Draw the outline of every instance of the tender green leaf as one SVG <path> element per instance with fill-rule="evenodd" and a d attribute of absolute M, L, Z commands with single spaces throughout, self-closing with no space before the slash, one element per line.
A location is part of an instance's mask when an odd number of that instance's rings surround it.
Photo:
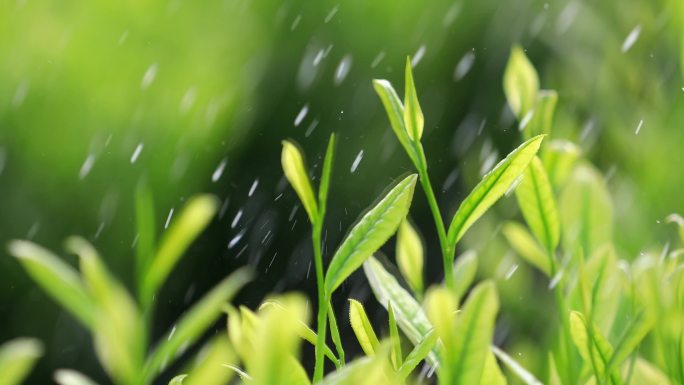
<path fill-rule="evenodd" d="M 615 350 L 607 366 L 607 371 L 611 371 L 612 369 L 617 367 L 632 354 L 636 351 L 643 338 L 649 333 L 654 326 L 655 320 L 652 314 L 646 311 L 642 311 L 632 318 L 623 334 L 615 346 Z"/>
<path fill-rule="evenodd" d="M 472 250 L 468 250 L 455 259 L 456 261 L 453 267 L 454 275 L 454 286 L 452 291 L 455 296 L 456 304 L 460 303 L 461 300 L 474 281 L 477 272 L 478 266 L 477 256 L 476 252 Z"/>
<path fill-rule="evenodd" d="M 434 330 L 437 334 L 442 344 L 441 349 L 450 349 L 456 344 L 455 324 L 456 316 L 458 309 L 458 303 L 453 293 L 448 290 L 444 285 L 437 287 L 431 287 L 427 292 L 424 305 L 430 322 L 434 327 Z M 442 365 L 448 364 L 447 362 L 443 362 Z M 447 357 L 443 353 L 442 356 Z"/>
<path fill-rule="evenodd" d="M 180 258 L 190 245 L 210 222 L 218 207 L 219 201 L 212 195 L 200 195 L 191 198 L 165 233 L 158 250 L 146 273 L 142 290 L 141 300 L 145 309 L 151 303 L 156 293 Z"/>
<path fill-rule="evenodd" d="M 560 227 L 557 208 L 553 191 L 543 166 L 539 158 L 535 156 L 530 163 L 526 170 L 522 181 L 516 190 L 516 195 L 520 208 L 527 223 L 535 236 L 549 253 L 553 253 L 558 245 L 560 234 Z"/>
<path fill-rule="evenodd" d="M 55 372 L 54 376 L 54 380 L 57 384 L 62 385 L 97 385 L 97 383 L 83 374 L 79 372 L 72 370 L 64 369 L 60 369 Z M 169 385 L 174 385 L 174 383 L 170 381 Z"/>
<path fill-rule="evenodd" d="M 479 385 L 507 385 L 507 381 L 500 368 L 491 349 L 486 358 L 482 375 Z"/>
<path fill-rule="evenodd" d="M 672 383 L 664 373 L 654 365 L 640 357 L 639 356 L 636 360 L 633 372 L 632 379 L 630 383 L 636 385 L 669 385 Z"/>
<path fill-rule="evenodd" d="M 321 181 L 318 194 L 319 194 L 319 202 L 320 204 L 319 209 L 324 211 L 327 206 L 327 200 L 334 158 L 335 149 L 336 143 L 336 136 L 333 132 L 330 137 L 327 149 L 325 154 L 321 178 Z"/>
<path fill-rule="evenodd" d="M 74 315 L 80 322 L 89 327 L 93 325 L 96 317 L 94 302 L 87 292 L 78 274 L 74 269 L 48 250 L 28 241 L 13 240 L 9 244 L 9 253 L 17 258 L 35 282 L 54 299 Z"/>
<path fill-rule="evenodd" d="M 395 385 L 398 383 L 394 377 L 393 372 L 387 365 L 386 352 L 370 357 L 364 357 L 353 361 L 339 370 L 335 371 L 328 375 L 321 381 L 316 385 L 355 385 L 362 384 L 385 385 Z"/>
<path fill-rule="evenodd" d="M 551 132 L 554 113 L 558 98 L 557 92 L 552 90 L 540 90 L 537 95 L 533 110 L 529 112 L 532 114 L 528 121 L 521 122 L 521 129 L 525 138 L 526 139 L 543 134 L 549 135 Z M 526 125 L 522 126 L 523 122 Z"/>
<path fill-rule="evenodd" d="M 493 336 L 496 317 L 499 305 L 498 297 L 494 283 L 490 281 L 485 281 L 474 288 L 461 311 L 458 315 L 455 323 L 453 343 L 444 342 L 444 352 L 443 361 L 438 369 L 439 380 L 449 384 L 475 384 L 480 381 Z"/>
<path fill-rule="evenodd" d="M 137 230 L 136 251 L 136 283 L 139 290 L 142 288 L 146 273 L 153 258 L 155 253 L 156 236 L 155 211 L 153 197 L 147 185 L 143 182 L 138 184 L 135 195 L 136 221 Z"/>
<path fill-rule="evenodd" d="M 69 237 L 66 242 L 66 249 L 79 256 L 82 275 L 93 299 L 97 307 L 97 314 L 96 323 L 91 330 L 95 338 L 95 347 L 99 359 L 111 377 L 122 383 L 134 383 L 141 373 L 145 354 L 146 334 L 143 320 L 134 301 L 121 283 L 116 280 L 107 269 L 94 247 L 85 239 L 78 237 Z"/>
<path fill-rule="evenodd" d="M 188 377 L 187 376 L 186 374 L 182 374 L 174 377 L 169 381 L 169 385 L 181 385 L 183 384 L 183 380 Z"/>
<path fill-rule="evenodd" d="M 222 281 L 217 285 L 189 310 L 182 317 L 169 332 L 168 337 L 163 339 L 151 355 L 146 368 L 147 379 L 156 375 L 164 362 L 172 362 L 181 352 L 182 348 L 196 341 L 216 319 L 220 315 L 223 304 L 232 298 L 251 278 L 251 274 L 245 267 L 236 271 Z"/>
<path fill-rule="evenodd" d="M 353 299 L 349 299 L 350 307 L 349 318 L 350 316 L 350 323 L 358 341 L 366 355 L 373 356 L 379 345 L 378 339 L 376 335 L 361 303 Z"/>
<path fill-rule="evenodd" d="M 337 320 L 334 309 L 331 302 L 328 302 L 328 319 L 330 327 L 331 333 L 331 337 L 335 346 L 337 353 L 339 357 L 339 362 L 337 366 L 345 364 L 345 354 L 338 328 L 337 324 Z"/>
<path fill-rule="evenodd" d="M 395 186 L 372 208 L 363 216 L 351 230 L 334 255 L 327 271 L 325 281 L 325 291 L 328 298 L 332 295 L 333 291 L 369 257 L 381 247 L 396 231 L 399 225 L 408 213 L 412 198 L 417 177 L 416 174 L 412 174 L 401 181 Z"/>
<path fill-rule="evenodd" d="M 410 139 L 404 121 L 404 108 L 392 85 L 387 80 L 375 79 L 373 82 L 374 89 L 379 96 L 387 113 L 392 128 L 400 143 L 408 155 L 412 160 L 415 165 L 417 158 L 415 152 L 410 143 Z"/>
<path fill-rule="evenodd" d="M 413 78 L 411 61 L 409 57 L 407 57 L 405 69 L 405 87 L 404 110 L 403 119 L 407 134 L 412 141 L 420 141 L 423 132 L 424 122 L 424 118 L 418 99 Z"/>
<path fill-rule="evenodd" d="M 401 348 L 401 341 L 400 339 L 396 320 L 392 306 L 391 301 L 388 305 L 389 325 L 390 338 L 391 350 L 390 355 L 390 359 L 395 370 L 398 370 L 403 363 L 403 356 Z"/>
<path fill-rule="evenodd" d="M 509 187 L 525 170 L 531 160 L 537 152 L 544 136 L 537 136 L 527 141 L 512 152 L 487 174 L 462 203 L 454 216 L 448 231 L 448 237 L 450 244 L 455 245 L 474 222 L 480 217 L 507 191 Z"/>
<path fill-rule="evenodd" d="M 397 264 L 401 273 L 409 284 L 414 292 L 420 296 L 423 291 L 423 274 L 424 254 L 422 241 L 418 233 L 406 218 L 402 222 L 397 233 L 396 254 Z"/>
<path fill-rule="evenodd" d="M 397 376 L 402 380 L 406 379 L 411 373 L 420 363 L 422 361 L 427 358 L 428 354 L 434 349 L 438 340 L 437 332 L 430 331 L 424 339 L 418 343 L 405 359 L 403 363 L 397 372 Z"/>
<path fill-rule="evenodd" d="M 281 156 L 281 162 L 284 173 L 287 179 L 299 197 L 312 223 L 316 222 L 318 214 L 318 209 L 316 201 L 302 153 L 298 146 L 294 143 L 290 141 L 282 141 L 283 146 Z"/>
<path fill-rule="evenodd" d="M 543 383 L 536 378 L 533 374 L 528 371 L 523 367 L 515 360 L 506 353 L 498 348 L 494 346 L 491 347 L 493 353 L 526 385 L 543 385 Z"/>
<path fill-rule="evenodd" d="M 223 366 L 226 362 L 230 362 L 234 361 L 235 357 L 228 340 L 224 334 L 221 334 L 213 339 L 199 352 L 196 362 L 196 366 L 189 372 L 187 377 L 182 380 L 182 385 L 222 385 L 228 383 L 233 376 L 233 372 Z"/>
<path fill-rule="evenodd" d="M 35 339 L 25 338 L 18 338 L 0 345 L 0 385 L 19 385 L 29 373 L 38 359 L 43 353 L 43 347 L 41 343 Z"/>
<path fill-rule="evenodd" d="M 605 339 L 594 325 L 589 330 L 588 322 L 582 314 L 576 311 L 572 311 L 570 315 L 570 330 L 572 338 L 580 354 L 585 361 L 592 365 L 595 375 L 600 378 L 605 378 L 607 374 L 606 368 L 610 358 L 613 354 L 613 349 L 609 342 Z"/>
<path fill-rule="evenodd" d="M 544 273 L 547 277 L 551 277 L 551 265 L 548 256 L 528 231 L 525 227 L 515 222 L 506 222 L 502 228 L 502 232 L 509 243 L 518 255 L 532 265 Z"/>
<path fill-rule="evenodd" d="M 528 59 L 521 47 L 516 45 L 512 49 L 504 74 L 504 81 L 503 86 L 509 106 L 517 118 L 520 120 L 532 109 L 535 103 L 539 86 L 539 81 L 537 73 L 535 69 Z"/>
<path fill-rule="evenodd" d="M 389 309 L 389 303 L 392 303 L 393 311 L 399 327 L 407 338 L 415 345 L 424 340 L 433 327 L 430 323 L 420 304 L 397 282 L 396 278 L 389 273 L 376 258 L 371 257 L 364 263 L 363 268 L 366 276 L 377 300 L 385 309 Z M 432 352 L 428 357 L 433 365 L 436 364 L 436 355 Z"/>
<path fill-rule="evenodd" d="M 547 172 L 549 179 L 556 190 L 563 186 L 571 173 L 574 166 L 577 160 L 581 155 L 581 151 L 578 146 L 571 142 L 566 140 L 560 140 L 556 139 L 548 142 L 542 155 L 544 167 Z"/>

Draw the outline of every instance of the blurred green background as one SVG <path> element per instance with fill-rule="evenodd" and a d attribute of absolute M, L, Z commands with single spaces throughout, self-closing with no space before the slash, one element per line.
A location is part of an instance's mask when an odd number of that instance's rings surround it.
<path fill-rule="evenodd" d="M 553 132 L 576 142 L 607 176 L 615 202 L 616 237 L 621 259 L 631 259 L 645 249 L 664 245 L 672 231 L 663 219 L 671 212 L 684 212 L 684 2 L 677 0 L 582 1 L 578 0 L 380 1 L 266 1 L 262 0 L 72 1 L 4 0 L 0 5 L 0 241 L 26 237 L 59 251 L 66 235 L 80 234 L 91 238 L 117 274 L 130 284 L 135 233 L 132 198 L 136 184 L 145 179 L 154 191 L 161 229 L 192 193 L 213 192 L 223 201 L 220 215 L 176 270 L 160 295 L 155 327 L 159 335 L 195 299 L 237 266 L 249 264 L 260 274 L 237 301 L 255 306 L 267 291 L 314 290 L 306 217 L 280 172 L 280 140 L 289 137 L 301 143 L 316 174 L 330 132 L 340 135 L 326 239 L 327 258 L 350 224 L 390 181 L 411 169 L 390 129 L 371 85 L 372 78 L 388 78 L 402 91 L 404 57 L 412 55 L 417 88 L 426 119 L 424 142 L 441 207 L 450 214 L 486 169 L 520 142 L 517 126 L 505 102 L 501 82 L 511 45 L 521 44 L 539 72 L 542 88 L 558 89 L 560 99 Z M 36 288 L 4 248 L 0 252 L 0 342 L 19 335 L 38 336 L 49 347 L 29 383 L 47 383 L 55 367 L 74 367 L 105 383 L 86 332 Z M 504 200 L 474 228 L 463 244 L 481 254 L 481 275 L 499 277 L 503 306 L 497 338 L 535 371 L 545 358 L 532 350 L 545 339 L 551 299 L 535 275 L 523 266 L 509 281 L 503 278 L 513 258 L 498 233 L 496 218 L 517 216 L 514 198 Z M 427 267 L 432 283 L 442 278 L 438 243 L 423 195 L 417 192 L 411 215 L 421 229 L 431 257 Z M 334 300 L 342 313 L 348 296 L 364 300 L 370 293 L 363 277 L 354 276 Z M 387 316 L 369 300 L 370 312 L 380 319 Z M 348 323 L 341 324 L 342 333 L 350 336 Z M 358 349 L 350 339 L 349 350 Z"/>

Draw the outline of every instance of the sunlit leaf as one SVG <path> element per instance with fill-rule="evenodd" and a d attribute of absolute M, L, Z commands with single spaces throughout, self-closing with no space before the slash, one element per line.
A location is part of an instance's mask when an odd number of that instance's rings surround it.
<path fill-rule="evenodd" d="M 613 349 L 610 344 L 594 325 L 589 326 L 588 322 L 582 314 L 576 311 L 572 311 L 570 315 L 570 330 L 573 341 L 583 359 L 593 367 L 595 375 L 600 378 L 605 378 L 607 374 L 607 365 L 611 356 L 613 355 Z"/>
<path fill-rule="evenodd" d="M 548 253 L 552 253 L 558 245 L 560 234 L 560 226 L 557 208 L 553 191 L 541 161 L 538 157 L 534 157 L 525 171 L 522 181 L 516 189 L 516 195 L 519 206 L 528 225 L 537 239 L 544 246 Z"/>
<path fill-rule="evenodd" d="M 413 78 L 411 60 L 407 57 L 405 68 L 405 87 L 404 110 L 403 119 L 407 134 L 412 141 L 419 141 L 422 136 L 424 124 L 424 118 L 418 99 Z"/>
<path fill-rule="evenodd" d="M 388 362 L 385 351 L 379 355 L 357 359 L 340 369 L 328 375 L 316 385 L 355 385 L 362 384 L 385 385 L 396 385 L 397 383 L 392 374 L 393 372 L 388 366 Z"/>
<path fill-rule="evenodd" d="M 72 370 L 64 369 L 60 369 L 55 372 L 54 377 L 55 382 L 60 385 L 97 385 L 97 383 L 83 374 L 79 372 Z M 174 383 L 170 382 L 169 385 L 175 385 Z"/>
<path fill-rule="evenodd" d="M 0 345 L 0 385 L 19 385 L 29 373 L 38 359 L 43 353 L 43 346 L 39 341 L 27 338 L 18 338 Z"/>
<path fill-rule="evenodd" d="M 16 257 L 32 278 L 42 289 L 69 311 L 80 321 L 87 326 L 92 326 L 96 320 L 95 307 L 92 300 L 78 274 L 74 269 L 48 250 L 41 247 L 31 242 L 15 240 L 9 243 L 9 253 Z"/>
<path fill-rule="evenodd" d="M 390 191 L 355 224 L 335 253 L 326 273 L 325 282 L 326 295 L 330 297 L 334 290 L 369 257 L 381 247 L 396 231 L 399 225 L 408 213 L 412 198 L 417 176 L 413 173 L 394 186 Z"/>
<path fill-rule="evenodd" d="M 521 129 L 525 138 L 526 139 L 543 134 L 549 135 L 551 132 L 554 113 L 558 98 L 556 91 L 550 90 L 540 90 L 537 95 L 533 109 L 531 112 L 531 116 L 527 122 L 523 121 L 520 125 L 525 124 Z"/>
<path fill-rule="evenodd" d="M 406 218 L 401 224 L 397 233 L 396 252 L 396 257 L 398 268 L 415 293 L 421 296 L 423 289 L 423 272 L 424 254 L 422 241 L 418 233 Z"/>
<path fill-rule="evenodd" d="M 196 365 L 188 374 L 186 378 L 182 379 L 182 385 L 222 385 L 228 383 L 233 376 L 233 372 L 227 368 L 223 366 L 226 362 L 230 362 L 234 360 L 234 354 L 230 347 L 227 337 L 222 334 L 212 339 L 200 352 L 196 361 Z"/>
<path fill-rule="evenodd" d="M 454 274 L 454 285 L 452 289 L 457 304 L 459 303 L 467 291 L 471 286 L 475 279 L 478 267 L 477 255 L 475 251 L 471 250 L 468 250 L 456 258 L 453 268 Z"/>
<path fill-rule="evenodd" d="M 493 353 L 491 349 L 486 358 L 482 375 L 479 385 L 507 385 L 507 381 L 500 368 Z"/>
<path fill-rule="evenodd" d="M 336 140 L 336 136 L 333 132 L 330 137 L 328 145 L 326 150 L 321 177 L 321 181 L 319 191 L 319 197 L 320 209 L 322 210 L 327 207 L 327 200 L 330 183 L 330 181 L 335 153 Z"/>
<path fill-rule="evenodd" d="M 478 219 L 507 191 L 509 187 L 525 170 L 531 160 L 536 154 L 544 136 L 537 136 L 527 141 L 512 152 L 489 172 L 461 204 L 449 227 L 448 236 L 450 244 L 455 245 L 474 222 Z"/>
<path fill-rule="evenodd" d="M 442 344 L 444 349 L 453 347 L 456 343 L 455 324 L 456 316 L 458 309 L 458 304 L 453 293 L 448 290 L 445 286 L 439 286 L 437 287 L 432 287 L 427 291 L 424 306 L 430 322 L 434 327 L 434 331 L 436 332 Z M 448 363 L 443 361 L 442 366 Z"/>
<path fill-rule="evenodd" d="M 681 241 L 684 242 L 684 219 L 681 215 L 673 213 L 667 216 L 666 221 L 669 223 L 673 223 L 677 225 L 678 231 L 680 238 Z"/>
<path fill-rule="evenodd" d="M 560 189 L 565 183 L 570 175 L 577 160 L 581 156 L 581 151 L 577 145 L 569 141 L 555 139 L 548 142 L 542 155 L 542 159 L 544 167 L 547 172 L 549 179 L 556 190 Z"/>
<path fill-rule="evenodd" d="M 235 295 L 250 279 L 251 275 L 245 267 L 233 273 L 218 284 L 182 316 L 167 335 L 168 337 L 163 338 L 151 355 L 146 368 L 147 378 L 156 375 L 164 362 L 171 362 L 181 353 L 183 348 L 188 346 L 197 340 L 206 329 L 214 322 L 221 313 L 223 304 Z"/>
<path fill-rule="evenodd" d="M 672 383 L 668 377 L 659 369 L 654 365 L 639 356 L 635 363 L 631 381 L 630 384 L 659 385 L 669 385 Z"/>
<path fill-rule="evenodd" d="M 401 343 L 397 326 L 396 318 L 393 309 L 391 301 L 388 305 L 389 328 L 390 336 L 390 342 L 391 348 L 390 355 L 390 359 L 395 370 L 398 370 L 403 363 L 403 356 L 401 348 Z"/>
<path fill-rule="evenodd" d="M 607 366 L 607 370 L 609 371 L 617 367 L 632 354 L 636 351 L 639 345 L 644 338 L 651 330 L 655 323 L 654 316 L 646 311 L 642 311 L 636 315 L 631 319 L 621 337 L 615 345 L 615 349 Z"/>
<path fill-rule="evenodd" d="M 509 106 L 517 118 L 520 120 L 532 109 L 535 103 L 539 86 L 539 79 L 536 71 L 521 47 L 516 45 L 512 49 L 504 74 L 504 81 L 503 86 Z"/>
<path fill-rule="evenodd" d="M 371 324 L 366 314 L 362 304 L 355 300 L 351 299 L 349 300 L 350 306 L 350 310 L 349 315 L 352 328 L 365 354 L 370 356 L 375 354 L 375 352 L 379 345 L 379 342 Z"/>
<path fill-rule="evenodd" d="M 506 222 L 501 229 L 508 242 L 519 256 L 544 273 L 547 277 L 551 277 L 551 265 L 548 256 L 528 231 L 525 227 L 515 222 Z"/>
<path fill-rule="evenodd" d="M 183 380 L 188 377 L 187 376 L 186 374 L 182 374 L 174 377 L 169 381 L 169 385 L 181 385 L 183 384 Z"/>
<path fill-rule="evenodd" d="M 403 148 L 415 164 L 417 159 L 414 151 L 410 143 L 410 139 L 404 121 L 404 108 L 401 101 L 389 81 L 382 79 L 375 79 L 373 82 L 374 89 L 380 98 L 386 111 L 388 117 L 390 121 L 391 127 Z"/>
<path fill-rule="evenodd" d="M 287 179 L 299 197 L 312 223 L 315 223 L 318 213 L 318 209 L 316 201 L 302 153 L 298 146 L 292 142 L 288 141 L 282 141 L 282 145 L 281 162 L 284 173 Z"/>
<path fill-rule="evenodd" d="M 416 345 L 412 351 L 410 352 L 397 372 L 397 376 L 402 380 L 408 377 L 411 373 L 421 362 L 427 358 L 428 354 L 434 349 L 438 339 L 437 333 L 430 331 L 426 337 Z"/>
<path fill-rule="evenodd" d="M 178 261 L 190 245 L 204 229 L 213 217 L 218 207 L 219 201 L 212 195 L 200 195 L 191 198 L 180 213 L 172 223 L 162 238 L 157 252 L 146 273 L 141 296 L 142 302 L 145 308 L 152 301 L 154 296 Z"/>

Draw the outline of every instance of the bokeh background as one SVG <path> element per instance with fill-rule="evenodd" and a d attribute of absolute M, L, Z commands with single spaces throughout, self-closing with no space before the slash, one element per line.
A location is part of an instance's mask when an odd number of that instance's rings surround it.
<path fill-rule="evenodd" d="M 116 274 L 131 286 L 134 231 L 133 196 L 136 184 L 144 178 L 153 190 L 161 230 L 192 193 L 211 192 L 223 201 L 219 216 L 189 252 L 160 293 L 155 329 L 159 337 L 194 300 L 238 266 L 250 264 L 259 276 L 236 301 L 255 307 L 267 292 L 314 291 L 308 223 L 280 169 L 280 140 L 290 137 L 300 143 L 316 176 L 330 132 L 340 134 L 326 235 L 327 259 L 355 219 L 391 181 L 412 169 L 393 135 L 370 81 L 374 78 L 389 78 L 402 93 L 404 60 L 410 54 L 426 123 L 423 141 L 443 213 L 451 214 L 486 169 L 521 142 L 502 90 L 502 75 L 512 44 L 521 44 L 539 72 L 542 88 L 556 89 L 560 97 L 554 125 L 555 136 L 573 139 L 606 175 L 615 201 L 615 233 L 621 258 L 630 260 L 642 251 L 668 242 L 672 230 L 663 219 L 671 212 L 684 212 L 684 3 L 680 0 L 583 1 L 579 0 L 377 1 L 157 0 L 92 1 L 6 0 L 0 4 L 0 245 L 15 237 L 30 239 L 59 251 L 64 237 L 77 233 L 92 239 Z M 501 201 L 467 236 L 460 250 L 475 249 L 481 257 L 480 276 L 498 278 L 503 300 L 497 339 L 534 371 L 542 370 L 545 357 L 533 348 L 545 342 L 552 300 L 537 275 L 522 265 L 512 277 L 505 279 L 516 259 L 498 233 L 497 218 L 518 216 L 514 198 Z M 107 384 L 94 356 L 88 334 L 35 286 L 3 247 L 0 251 L 0 342 L 19 335 L 40 337 L 49 347 L 29 383 L 49 383 L 54 368 L 76 368 Z M 427 269 L 431 283 L 441 280 L 438 242 L 422 192 L 417 192 L 410 216 L 422 230 L 429 254 Z M 344 316 L 347 296 L 365 301 L 371 315 L 384 324 L 387 315 L 375 305 L 363 276 L 355 275 L 334 298 L 343 334 L 352 335 Z M 351 352 L 359 349 L 351 338 L 344 342 Z M 392 259 L 392 244 L 383 250 Z"/>

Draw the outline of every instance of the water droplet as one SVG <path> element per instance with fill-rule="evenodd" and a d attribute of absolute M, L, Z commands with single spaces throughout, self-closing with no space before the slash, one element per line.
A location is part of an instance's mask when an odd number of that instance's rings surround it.
<path fill-rule="evenodd" d="M 187 113 L 194 104 L 196 99 L 196 90 L 193 86 L 186 91 L 181 100 L 179 108 L 181 114 L 183 115 Z"/>
<path fill-rule="evenodd" d="M 517 270 L 519 266 L 516 262 L 508 271 L 505 276 L 505 280 L 509 280 Z"/>
<path fill-rule="evenodd" d="M 244 235 L 245 231 L 244 228 L 243 230 L 239 232 L 236 236 L 231 239 L 228 244 L 228 249 L 232 249 L 235 245 L 237 245 Z"/>
<path fill-rule="evenodd" d="M 211 178 L 212 182 L 217 182 L 221 177 L 223 173 L 227 163 L 227 158 L 224 158 L 219 164 L 215 170 L 212 174 Z"/>
<path fill-rule="evenodd" d="M 351 55 L 345 55 L 340 62 L 337 67 L 335 71 L 334 80 L 334 85 L 340 85 L 344 81 L 348 74 L 351 68 L 352 63 L 352 59 Z"/>
<path fill-rule="evenodd" d="M 475 55 L 473 51 L 469 51 L 462 57 L 456 66 L 454 72 L 453 77 L 455 81 L 459 81 L 468 74 L 469 70 L 470 71 L 475 60 Z"/>
<path fill-rule="evenodd" d="M 155 80 L 158 68 L 158 63 L 153 63 L 155 64 L 150 65 L 145 72 L 141 81 L 141 88 L 142 90 L 146 90 L 152 83 Z"/>
<path fill-rule="evenodd" d="M 643 119 L 641 119 L 638 124 L 638 126 L 637 126 L 635 131 L 635 135 L 638 135 L 643 125 Z"/>
<path fill-rule="evenodd" d="M 354 173 L 357 169 L 363 157 L 364 152 L 362 149 L 357 155 L 352 164 L 351 169 L 350 168 L 351 173 Z"/>
<path fill-rule="evenodd" d="M 136 162 L 142 150 L 143 150 L 144 145 L 141 141 L 136 147 L 130 159 L 130 163 L 132 164 Z"/>
<path fill-rule="evenodd" d="M 334 6 L 330 12 L 329 12 L 324 20 L 324 23 L 327 23 L 332 20 L 332 19 L 335 15 L 337 12 L 339 8 L 339 5 Z"/>
<path fill-rule="evenodd" d="M 169 225 L 172 218 L 174 212 L 174 208 L 171 208 L 168 214 L 164 227 L 164 229 L 167 229 Z"/>
<path fill-rule="evenodd" d="M 235 228 L 239 222 L 243 214 L 243 210 L 241 209 L 240 209 L 235 216 L 232 222 L 231 223 L 231 228 Z"/>
<path fill-rule="evenodd" d="M 620 50 L 624 53 L 625 53 L 632 48 L 631 47 L 635 44 L 639 37 L 641 30 L 641 26 L 637 25 L 627 36 L 624 41 Z"/>
<path fill-rule="evenodd" d="M 94 154 L 89 154 L 82 165 L 79 172 L 79 179 L 83 179 L 88 175 L 92 168 L 95 162 L 95 158 Z"/>
<path fill-rule="evenodd" d="M 426 51 L 426 47 L 425 45 L 421 45 L 418 49 L 413 56 L 411 60 L 411 67 L 414 68 L 417 66 L 424 56 Z"/>
<path fill-rule="evenodd" d="M 249 191 L 248 193 L 248 197 L 251 197 L 255 191 L 259 183 L 259 178 L 255 179 L 251 186 Z"/>
<path fill-rule="evenodd" d="M 308 114 L 309 106 L 308 104 L 305 104 L 302 108 L 298 113 L 294 121 L 294 125 L 295 127 L 299 126 L 306 116 Z"/>
<path fill-rule="evenodd" d="M 301 14 L 300 14 L 296 16 L 296 17 L 291 25 L 290 30 L 293 31 L 296 29 L 301 20 Z"/>
<path fill-rule="evenodd" d="M 373 68 L 377 67 L 384 58 L 386 54 L 384 53 L 386 52 L 382 51 L 375 56 L 371 64 L 371 68 Z"/>

